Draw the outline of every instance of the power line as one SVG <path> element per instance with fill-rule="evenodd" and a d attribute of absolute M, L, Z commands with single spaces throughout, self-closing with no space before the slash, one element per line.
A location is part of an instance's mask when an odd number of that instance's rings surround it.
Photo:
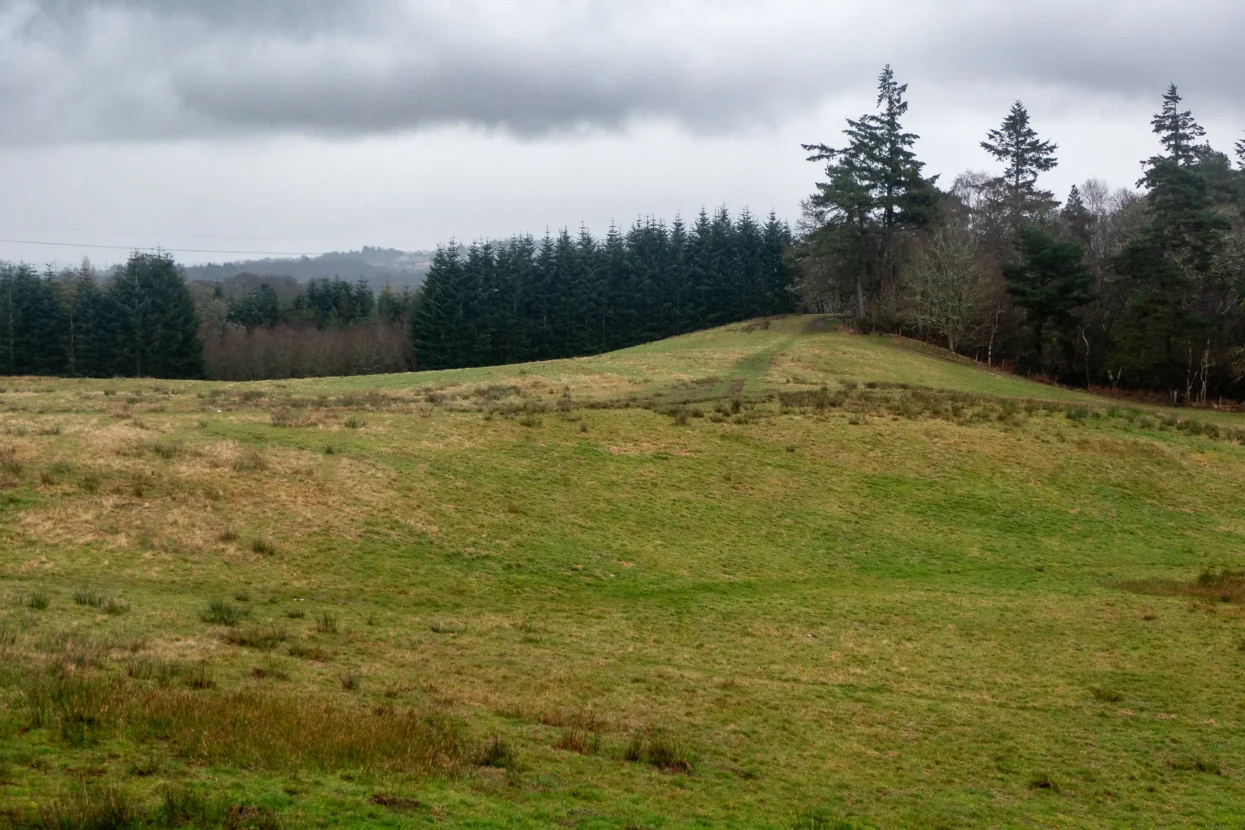
<path fill-rule="evenodd" d="M 55 242 L 0 238 L 0 243 L 86 249 L 98 249 L 131 251 L 142 250 L 166 250 L 172 252 L 206 254 L 222 254 L 283 257 L 319 256 L 326 252 L 295 252 L 261 251 L 185 248 L 181 247 L 167 248 L 160 246 L 126 246 L 102 244 Z"/>
<path fill-rule="evenodd" d="M 285 235 L 270 235 L 266 236 L 231 234 L 211 234 L 142 230 L 109 230 L 97 228 L 62 228 L 43 226 L 0 224 L 0 233 L 67 235 L 77 235 L 81 234 L 147 238 L 158 238 L 167 237 L 195 239 L 264 241 L 279 240 L 283 241 L 317 239 L 317 237 L 300 237 Z"/>

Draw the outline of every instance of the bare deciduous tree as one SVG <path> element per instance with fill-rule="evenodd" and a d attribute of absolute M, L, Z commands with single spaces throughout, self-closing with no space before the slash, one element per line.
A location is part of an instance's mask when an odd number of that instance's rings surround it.
<path fill-rule="evenodd" d="M 938 335 L 945 340 L 948 349 L 955 351 L 967 336 L 985 324 L 997 292 L 989 276 L 989 270 L 968 229 L 953 222 L 945 221 L 915 242 L 901 274 L 908 319 L 923 331 Z"/>

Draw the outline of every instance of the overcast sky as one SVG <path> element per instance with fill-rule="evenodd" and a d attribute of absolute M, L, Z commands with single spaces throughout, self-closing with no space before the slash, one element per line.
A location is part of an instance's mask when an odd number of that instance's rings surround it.
<path fill-rule="evenodd" d="M 1239 0 L 866 0 L 0 0 L 0 238 L 128 248 L 164 246 L 186 262 L 245 258 L 190 250 L 309 252 L 383 245 L 407 249 L 586 222 L 597 234 L 647 213 L 667 218 L 724 203 L 793 219 L 820 171 L 799 148 L 801 142 L 837 143 L 844 119 L 871 109 L 877 73 L 888 61 L 910 88 L 909 127 L 923 136 L 917 151 L 947 183 L 962 170 L 992 168 L 978 142 L 1017 98 L 1024 100 L 1041 135 L 1059 143 L 1061 165 L 1042 182 L 1060 194 L 1091 175 L 1131 187 L 1156 147 L 1148 123 L 1168 82 L 1175 81 L 1216 145 L 1226 150 L 1245 133 L 1245 4 Z M 124 259 L 124 250 L 44 246 L 0 241 L 0 258 L 42 263 Z"/>

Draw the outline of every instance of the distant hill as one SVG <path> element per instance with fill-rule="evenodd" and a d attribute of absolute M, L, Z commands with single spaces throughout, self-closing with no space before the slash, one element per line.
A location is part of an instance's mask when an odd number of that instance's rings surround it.
<path fill-rule="evenodd" d="M 376 289 L 388 284 L 397 287 L 409 286 L 413 288 L 421 284 L 428 268 L 432 253 L 425 251 L 403 251 L 395 249 L 366 246 L 357 251 L 333 252 L 313 257 L 277 259 L 273 258 L 189 266 L 185 268 L 188 279 L 217 282 L 243 273 L 264 276 L 291 277 L 303 283 L 315 278 L 339 276 L 345 279 L 365 279 Z"/>

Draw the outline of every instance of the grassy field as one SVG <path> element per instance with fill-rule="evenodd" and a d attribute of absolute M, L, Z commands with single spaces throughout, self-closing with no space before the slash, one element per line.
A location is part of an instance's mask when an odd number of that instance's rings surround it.
<path fill-rule="evenodd" d="M 1221 570 L 1245 568 L 1245 418 L 1127 406 L 993 372 L 902 341 L 837 333 L 821 319 L 802 317 L 733 326 L 588 359 L 464 371 L 246 384 L 0 378 L 0 827 L 275 826 L 676 828 L 681 827 L 1241 827 L 1245 814 L 1245 584 Z"/>

